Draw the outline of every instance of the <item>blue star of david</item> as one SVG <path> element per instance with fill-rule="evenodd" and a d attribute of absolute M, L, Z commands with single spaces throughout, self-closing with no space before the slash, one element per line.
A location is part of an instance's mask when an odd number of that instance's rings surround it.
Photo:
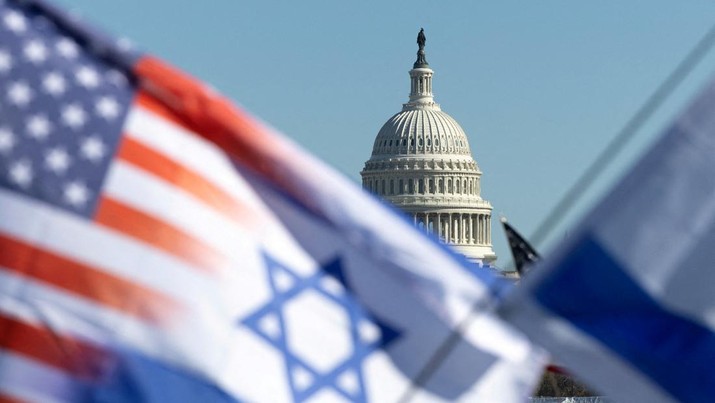
<path fill-rule="evenodd" d="M 330 261 L 309 277 L 301 277 L 265 253 L 263 255 L 267 274 L 273 297 L 263 306 L 245 318 L 241 322 L 283 354 L 285 363 L 285 368 L 291 389 L 294 401 L 302 402 L 324 388 L 330 388 L 354 403 L 367 401 L 362 365 L 363 361 L 374 351 L 387 346 L 400 336 L 398 332 L 371 314 L 355 300 L 351 287 L 345 276 L 339 256 Z M 322 373 L 290 350 L 287 340 L 284 309 L 287 303 L 305 291 L 317 292 L 348 313 L 352 351 L 348 358 L 338 363 L 330 370 Z M 371 341 L 365 341 L 360 336 L 357 325 L 363 321 L 373 323 L 380 333 L 379 337 Z M 339 282 L 346 291 L 338 295 L 325 288 L 325 276 L 331 277 Z M 277 317 L 278 331 L 271 333 L 261 328 L 260 322 L 268 316 Z M 351 391 L 340 385 L 339 378 L 346 373 L 352 374 L 357 381 Z M 307 386 L 301 387 L 293 376 L 297 371 L 308 374 L 313 381 Z M 291 280 L 291 286 L 286 289 L 278 284 L 278 277 L 287 275 Z"/>

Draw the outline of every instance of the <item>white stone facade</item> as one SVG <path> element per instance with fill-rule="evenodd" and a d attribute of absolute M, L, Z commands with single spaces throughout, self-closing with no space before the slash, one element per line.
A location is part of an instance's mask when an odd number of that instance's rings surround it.
<path fill-rule="evenodd" d="M 363 187 L 409 214 L 416 227 L 436 235 L 469 259 L 490 262 L 496 260 L 491 241 L 491 219 L 492 205 L 480 197 L 480 182 L 481 172 L 471 153 L 467 137 L 460 125 L 434 102 L 432 91 L 432 81 L 433 71 L 426 62 L 422 47 L 418 53 L 418 61 L 410 72 L 411 90 L 408 103 L 404 104 L 402 111 L 392 116 L 382 127 L 375 140 L 371 157 L 361 172 Z"/>

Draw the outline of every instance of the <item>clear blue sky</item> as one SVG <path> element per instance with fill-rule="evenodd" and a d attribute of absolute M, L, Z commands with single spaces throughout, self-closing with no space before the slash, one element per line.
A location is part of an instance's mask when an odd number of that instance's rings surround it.
<path fill-rule="evenodd" d="M 712 0 L 542 1 L 491 0 L 487 1 L 273 1 L 63 0 L 59 2 L 114 34 L 128 37 L 141 49 L 154 54 L 203 79 L 356 181 L 381 125 L 406 102 L 409 89 L 408 72 L 415 58 L 417 30 L 424 26 L 427 36 L 427 58 L 435 72 L 434 87 L 436 101 L 463 126 L 469 137 L 474 156 L 483 171 L 482 196 L 493 203 L 495 215 L 503 214 L 528 237 L 565 191 L 715 21 L 715 4 Z M 692 97 L 715 70 L 715 53 L 711 53 L 636 138 L 632 145 L 542 248 L 567 235 L 575 220 L 646 147 L 680 108 Z M 501 265 L 510 260 L 502 231 L 496 224 L 492 234 Z"/>

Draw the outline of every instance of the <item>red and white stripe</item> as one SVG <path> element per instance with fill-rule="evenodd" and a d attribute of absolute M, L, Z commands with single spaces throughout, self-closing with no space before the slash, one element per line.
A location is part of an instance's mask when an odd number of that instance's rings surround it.
<path fill-rule="evenodd" d="M 15 402 L 69 402 L 82 400 L 82 393 L 86 386 L 83 382 L 68 375 L 66 371 L 50 365 L 44 364 L 41 360 L 31 359 L 26 355 L 15 353 L 2 347 L 0 351 L 0 402 L 10 403 Z"/>
<path fill-rule="evenodd" d="M 259 277 L 265 282 L 259 247 L 262 242 L 278 256 L 290 254 L 295 267 L 313 271 L 314 262 L 304 254 L 236 172 L 230 159 L 217 147 L 178 124 L 163 107 L 143 94 L 129 112 L 117 156 L 111 164 L 93 222 L 6 190 L 0 190 L 0 321 L 0 326 L 13 331 L 0 333 L 0 345 L 5 355 L 24 361 L 28 378 L 44 376 L 48 367 L 64 387 L 48 387 L 58 395 L 36 398 L 31 385 L 0 383 L 0 401 L 4 394 L 22 400 L 70 400 L 78 379 L 88 378 L 88 373 L 76 371 L 76 357 L 63 348 L 70 345 L 99 353 L 82 355 L 81 364 L 90 368 L 100 363 L 100 357 L 111 356 L 112 345 L 122 345 L 197 374 L 218 379 L 226 358 L 225 346 L 235 330 L 235 319 L 266 298 L 251 287 Z M 33 351 L 32 346 L 39 341 L 56 349 Z"/>

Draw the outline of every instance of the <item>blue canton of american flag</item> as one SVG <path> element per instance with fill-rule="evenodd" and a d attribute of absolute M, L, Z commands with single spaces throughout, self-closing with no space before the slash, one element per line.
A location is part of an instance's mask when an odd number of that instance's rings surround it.
<path fill-rule="evenodd" d="M 0 110 L 3 116 L 0 125 L 0 184 L 38 199 L 83 215 L 91 215 L 96 205 L 101 185 L 119 139 L 122 126 L 133 91 L 125 74 L 83 51 L 74 39 L 60 33 L 51 20 L 31 12 L 26 14 L 8 5 L 3 8 L 0 18 L 0 79 L 3 84 L 0 95 Z"/>

